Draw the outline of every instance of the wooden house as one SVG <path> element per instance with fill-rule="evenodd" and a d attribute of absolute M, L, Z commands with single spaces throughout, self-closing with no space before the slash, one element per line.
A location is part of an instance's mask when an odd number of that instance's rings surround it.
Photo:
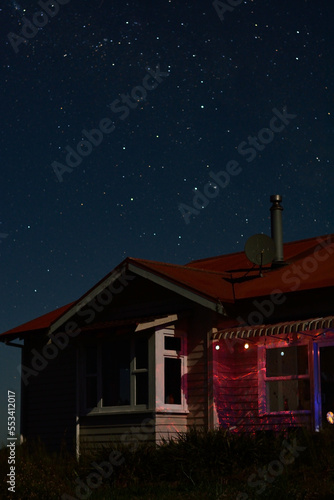
<path fill-rule="evenodd" d="M 244 252 L 203 259 L 180 265 L 130 258 L 126 259 L 78 300 L 0 335 L 0 341 L 20 347 L 16 339 L 23 339 L 21 377 L 22 381 L 21 432 L 24 438 L 40 437 L 50 449 L 57 449 L 62 441 L 79 451 L 119 440 L 135 444 L 145 441 L 157 442 L 193 427 L 200 429 L 226 428 L 233 432 L 254 431 L 264 429 L 280 430 L 289 426 L 304 426 L 317 431 L 330 420 L 334 405 L 334 234 L 283 244 L 279 258 L 260 268 L 250 262 Z M 277 248 L 281 245 L 274 229 L 273 236 Z"/>

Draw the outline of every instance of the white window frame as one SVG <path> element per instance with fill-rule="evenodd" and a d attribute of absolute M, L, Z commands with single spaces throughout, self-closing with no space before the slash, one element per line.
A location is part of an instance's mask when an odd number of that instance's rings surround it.
<path fill-rule="evenodd" d="M 259 414 L 260 416 L 269 415 L 279 415 L 302 414 L 310 414 L 312 411 L 312 392 L 311 383 L 312 349 L 311 349 L 308 341 L 298 343 L 298 345 L 283 341 L 279 341 L 258 347 L 258 402 Z M 273 411 L 269 411 L 268 405 L 267 386 L 267 382 L 278 380 L 300 380 L 305 379 L 310 381 L 310 410 L 293 410 Z M 308 374 L 306 375 L 271 377 L 266 377 L 266 353 L 267 349 L 280 348 L 286 348 L 299 346 L 306 345 L 308 350 Z"/>
<path fill-rule="evenodd" d="M 188 413 L 187 396 L 187 340 L 185 332 L 178 331 L 171 328 L 156 329 L 155 336 L 155 408 L 157 412 L 170 413 Z M 165 404 L 165 376 L 164 374 L 165 358 L 180 359 L 181 361 L 181 404 Z M 165 347 L 165 337 L 176 337 L 181 339 L 181 351 L 166 350 Z"/>

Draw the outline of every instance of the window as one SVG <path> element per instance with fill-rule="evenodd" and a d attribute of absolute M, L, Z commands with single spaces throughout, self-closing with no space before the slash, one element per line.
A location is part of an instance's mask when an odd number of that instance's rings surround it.
<path fill-rule="evenodd" d="M 102 372 L 102 407 L 115 406 L 119 406 L 130 405 L 131 400 L 130 387 L 131 353 L 131 349 L 129 349 L 129 342 L 124 340 L 118 340 L 117 343 L 108 342 L 103 345 L 103 349 L 101 350 L 102 360 L 101 366 Z"/>
<path fill-rule="evenodd" d="M 135 353 L 133 369 L 133 376 L 135 380 L 135 404 L 139 405 L 143 404 L 148 405 L 149 396 L 148 385 L 149 382 L 148 377 L 148 365 L 149 361 L 148 350 L 148 343 L 147 339 L 136 339 L 135 344 Z"/>
<path fill-rule="evenodd" d="M 88 339 L 82 347 L 83 357 L 83 386 L 81 402 L 82 409 L 91 413 L 138 411 L 146 409 L 164 411 L 187 412 L 186 395 L 186 338 L 184 333 L 177 332 L 173 329 L 161 328 L 155 331 L 151 330 L 147 333 L 133 333 L 129 335 L 110 335 L 110 337 L 97 338 L 93 341 Z"/>
<path fill-rule="evenodd" d="M 310 387 L 309 370 L 308 349 L 308 345 L 289 346 L 285 343 L 280 346 L 275 345 L 260 348 L 260 353 L 259 357 L 261 378 L 259 395 L 260 397 L 260 410 L 264 413 L 273 413 L 310 410 Z"/>
<path fill-rule="evenodd" d="M 85 392 L 85 396 L 87 407 L 93 407 L 97 405 L 97 350 L 96 345 L 91 345 L 87 348 L 86 357 L 86 365 Z"/>
<path fill-rule="evenodd" d="M 148 337 L 130 338 L 121 338 L 96 341 L 95 344 L 89 343 L 84 348 L 85 389 L 83 405 L 85 409 L 121 408 L 143 407 L 147 408 L 149 395 L 148 384 Z"/>
<path fill-rule="evenodd" d="M 186 340 L 185 335 L 174 331 L 173 329 L 163 329 L 156 332 L 156 408 L 161 411 L 168 411 L 183 412 L 187 411 L 186 396 Z"/>

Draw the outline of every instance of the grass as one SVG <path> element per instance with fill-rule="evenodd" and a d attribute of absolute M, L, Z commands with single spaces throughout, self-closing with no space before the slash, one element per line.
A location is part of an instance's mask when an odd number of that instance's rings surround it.
<path fill-rule="evenodd" d="M 109 463 L 110 449 L 100 450 L 77 463 L 74 457 L 64 450 L 56 454 L 47 453 L 41 442 L 28 442 L 16 448 L 16 494 L 7 491 L 6 476 L 9 470 L 7 448 L 0 449 L 0 475 L 2 498 L 46 500 L 80 498 L 96 500 L 112 499 L 117 500 L 133 499 L 144 500 L 157 499 L 168 500 L 189 499 L 279 500 L 283 498 L 298 500 L 334 500 L 334 429 L 329 428 L 319 433 L 310 433 L 304 430 L 291 431 L 277 435 L 261 432 L 254 435 L 233 435 L 222 430 L 211 432 L 200 432 L 192 430 L 185 434 L 180 434 L 177 440 L 164 441 L 158 448 L 142 444 L 133 452 L 124 446 L 119 446 L 112 474 L 107 474 L 108 466 L 98 472 L 96 468 L 102 462 Z M 293 455 L 284 443 L 292 445 Z"/>

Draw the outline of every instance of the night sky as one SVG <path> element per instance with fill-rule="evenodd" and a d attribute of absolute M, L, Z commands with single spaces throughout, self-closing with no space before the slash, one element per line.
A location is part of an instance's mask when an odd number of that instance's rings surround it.
<path fill-rule="evenodd" d="M 256 233 L 270 234 L 270 194 L 283 194 L 284 241 L 290 241 L 334 232 L 333 218 L 334 144 L 333 4 L 323 0 L 239 1 L 224 2 L 160 0 L 151 1 L 87 0 L 63 0 L 47 14 L 39 15 L 41 8 L 37 0 L 3 0 L 0 10 L 1 75 L 0 266 L 0 332 L 4 331 L 78 298 L 128 256 L 181 264 L 195 259 L 243 250 L 247 238 Z M 0 346 L 1 408 L 5 406 L 6 389 L 18 389 L 18 349 Z M 90 130 L 103 127 L 104 132 L 90 134 Z M 221 184 L 214 185 L 214 177 L 219 177 Z M 201 198 L 205 191 L 211 198 Z"/>

